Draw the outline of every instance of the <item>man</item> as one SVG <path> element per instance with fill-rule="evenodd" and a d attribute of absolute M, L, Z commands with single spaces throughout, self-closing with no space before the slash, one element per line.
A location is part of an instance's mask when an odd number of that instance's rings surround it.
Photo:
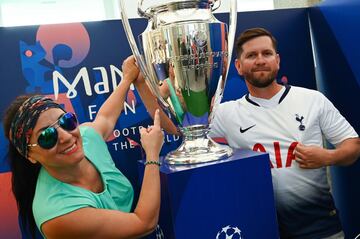
<path fill-rule="evenodd" d="M 232 101 L 220 104 L 211 127 L 211 137 L 225 137 L 230 146 L 242 149 L 246 148 L 269 153 L 278 218 L 280 234 L 281 238 L 344 238 L 338 214 L 331 195 L 326 173 L 326 165 L 349 165 L 355 162 L 360 154 L 360 141 L 357 134 L 353 128 L 325 96 L 316 91 L 293 86 L 283 86 L 277 83 L 275 79 L 279 69 L 280 57 L 277 53 L 277 42 L 270 32 L 261 28 L 254 28 L 244 31 L 238 38 L 236 44 L 237 57 L 235 65 L 238 72 L 245 80 L 249 93 L 237 101 Z M 323 149 L 323 134 L 330 143 L 336 146 L 336 149 Z"/>

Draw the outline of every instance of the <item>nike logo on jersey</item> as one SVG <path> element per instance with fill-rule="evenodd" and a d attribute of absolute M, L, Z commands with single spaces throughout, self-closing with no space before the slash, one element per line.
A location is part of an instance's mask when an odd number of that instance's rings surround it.
<path fill-rule="evenodd" d="M 240 128 L 240 133 L 244 133 L 255 126 L 257 125 L 253 125 L 247 128 L 243 129 L 242 128 L 241 126 Z"/>

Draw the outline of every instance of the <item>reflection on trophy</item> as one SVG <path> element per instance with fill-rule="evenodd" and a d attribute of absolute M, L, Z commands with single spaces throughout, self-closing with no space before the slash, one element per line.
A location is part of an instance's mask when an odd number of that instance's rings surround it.
<path fill-rule="evenodd" d="M 192 164 L 212 161 L 226 158 L 232 154 L 232 149 L 227 146 L 218 144 L 208 137 L 209 127 L 215 111 L 221 100 L 224 89 L 233 46 L 236 26 L 236 0 L 231 0 L 230 15 L 230 26 L 228 31 L 227 25 L 217 20 L 212 12 L 220 6 L 220 0 L 201 0 L 173 1 L 162 4 L 155 1 L 143 11 L 143 0 L 138 1 L 138 11 L 139 15 L 148 19 L 148 25 L 145 31 L 139 36 L 138 40 L 140 47 L 139 51 L 130 27 L 124 7 L 124 0 L 120 0 L 122 22 L 131 47 L 141 71 L 149 87 L 158 100 L 159 104 L 170 117 L 183 136 L 183 141 L 179 148 L 169 153 L 164 159 L 170 164 Z"/>

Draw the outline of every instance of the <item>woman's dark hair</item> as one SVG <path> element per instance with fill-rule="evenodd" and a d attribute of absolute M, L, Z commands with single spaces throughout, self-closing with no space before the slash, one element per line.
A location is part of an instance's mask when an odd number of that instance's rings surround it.
<path fill-rule="evenodd" d="M 30 232 L 32 238 L 35 238 L 36 229 L 36 225 L 33 214 L 32 206 L 38 175 L 41 167 L 40 163 L 34 164 L 20 154 L 12 144 L 10 141 L 10 133 L 11 123 L 16 113 L 25 100 L 26 100 L 33 95 L 23 95 L 17 97 L 6 110 L 3 120 L 3 124 L 4 128 L 5 136 L 9 141 L 8 156 L 11 172 L 12 170 L 12 190 L 16 199 L 20 217 L 21 221 L 22 228 Z"/>

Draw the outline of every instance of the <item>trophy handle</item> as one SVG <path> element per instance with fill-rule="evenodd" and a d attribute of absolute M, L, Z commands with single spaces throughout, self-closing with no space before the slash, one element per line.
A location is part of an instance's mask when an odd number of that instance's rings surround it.
<path fill-rule="evenodd" d="M 216 11 L 221 5 L 221 0 L 213 0 L 210 5 L 212 10 L 212 11 Z M 216 5 L 215 7 L 215 3 L 218 3 L 217 7 Z"/>
<path fill-rule="evenodd" d="M 229 24 L 228 43 L 228 62 L 225 76 L 227 77 L 230 66 L 231 61 L 232 57 L 233 50 L 235 37 L 236 32 L 237 18 L 237 0 L 231 0 L 230 5 L 230 15 Z"/>
<path fill-rule="evenodd" d="M 120 0 L 120 10 L 122 21 L 123 26 L 131 49 L 135 57 L 138 66 L 145 79 L 145 81 L 153 93 L 158 99 L 163 106 L 167 106 L 167 104 L 161 96 L 158 88 L 153 84 L 151 82 L 149 77 L 150 75 L 145 65 L 143 56 L 141 55 L 136 43 L 128 18 L 125 11 L 125 7 L 124 0 Z"/>
<path fill-rule="evenodd" d="M 218 84 L 216 92 L 217 92 L 214 97 L 214 107 L 211 112 L 209 117 L 210 123 L 214 117 L 214 114 L 216 110 L 216 106 L 219 105 L 222 99 L 224 91 L 223 86 L 224 86 L 227 79 L 228 74 L 232 57 L 233 50 L 235 37 L 237 21 L 237 0 L 231 0 L 230 5 L 230 10 L 229 29 L 227 41 L 227 48 L 228 52 L 227 59 L 227 64 L 225 72 L 225 74 L 221 75 Z M 214 6 L 216 2 L 219 2 L 218 6 L 215 9 L 219 8 L 221 4 L 221 0 L 214 0 L 212 7 Z"/>
<path fill-rule="evenodd" d="M 142 5 L 144 0 L 138 0 L 138 5 L 137 9 L 139 16 L 144 17 L 148 19 L 154 18 L 153 17 L 153 15 L 149 13 L 142 9 Z M 207 0 L 212 3 L 210 3 L 211 10 L 213 11 L 217 10 L 220 6 L 221 4 L 221 0 Z M 216 7 L 215 4 L 215 3 L 218 3 Z M 203 1 L 205 0 L 201 0 L 199 1 Z"/>
<path fill-rule="evenodd" d="M 139 16 L 144 17 L 148 19 L 150 19 L 154 16 L 150 14 L 145 12 L 141 7 L 144 0 L 138 0 L 138 8 L 137 8 Z"/>

